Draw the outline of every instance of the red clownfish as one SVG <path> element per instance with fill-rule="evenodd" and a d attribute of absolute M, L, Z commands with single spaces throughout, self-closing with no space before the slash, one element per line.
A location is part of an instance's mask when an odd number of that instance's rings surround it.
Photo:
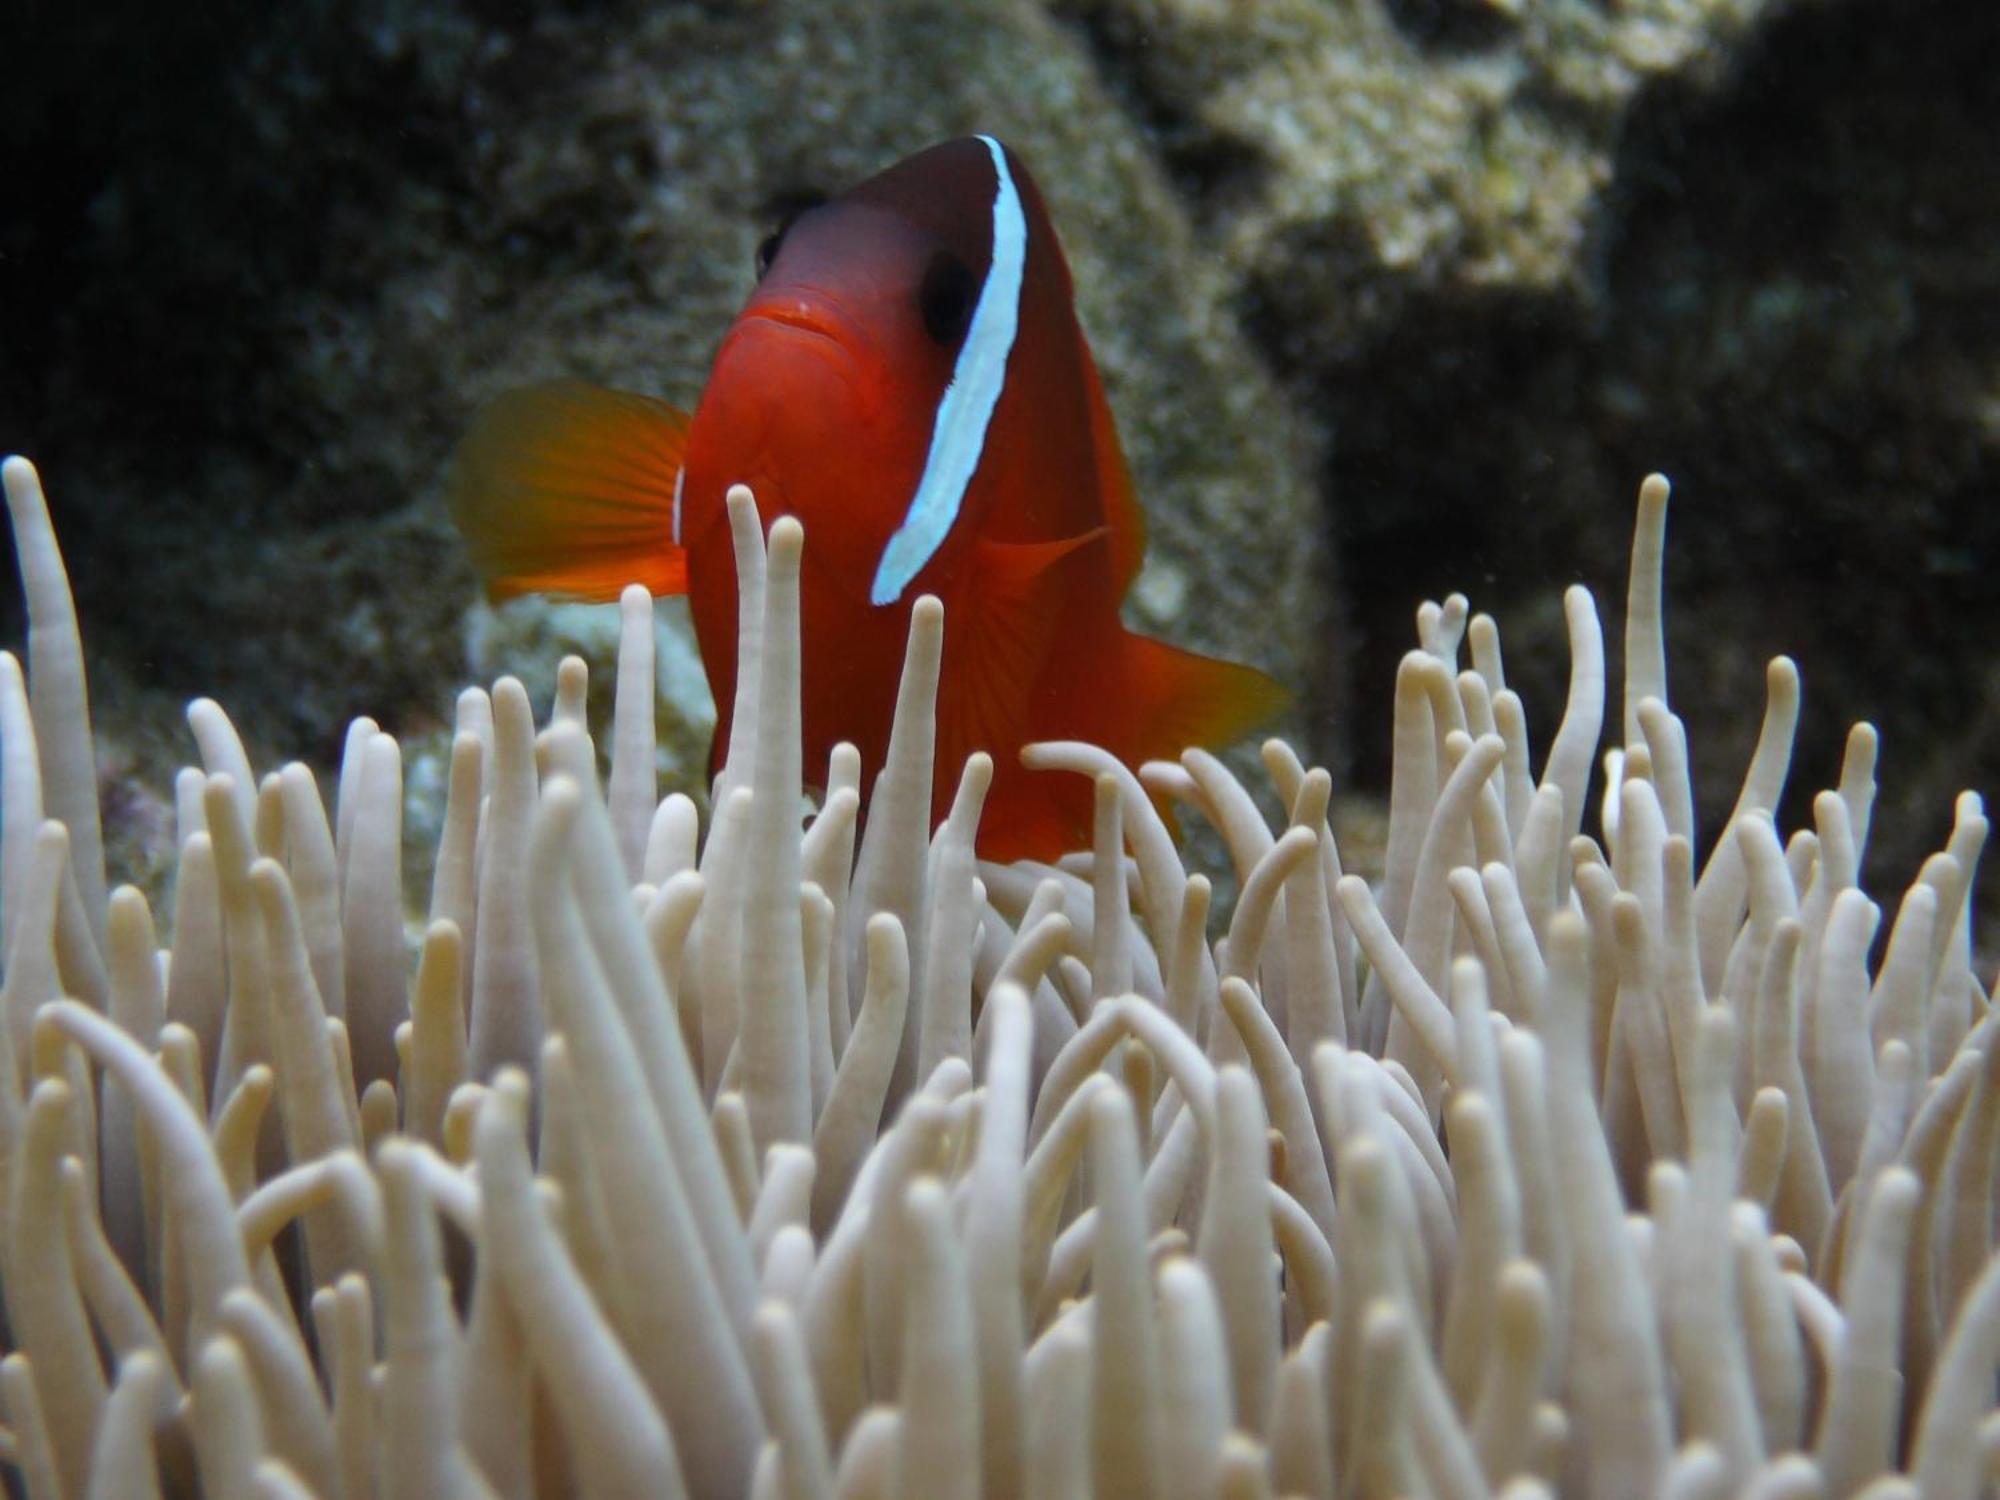
<path fill-rule="evenodd" d="M 1238 737 L 1283 705 L 1285 692 L 1261 672 L 1188 653 L 1125 630 L 1118 609 L 1142 559 L 1143 527 L 1095 364 L 1075 316 L 1070 273 L 1039 192 L 1016 155 L 988 136 L 942 143 L 793 218 L 759 247 L 757 287 L 724 339 L 693 417 L 652 399 L 565 382 L 506 394 L 482 412 L 457 456 L 451 508 L 494 598 L 530 592 L 605 601 L 635 580 L 658 594 L 688 591 L 702 658 L 718 705 L 734 700 L 737 586 L 724 495 L 737 482 L 753 489 L 764 524 L 793 513 L 808 533 L 801 580 L 804 762 L 810 773 L 842 739 L 859 748 L 866 788 L 883 762 L 912 607 L 927 592 L 946 606 L 936 759 L 942 773 L 983 748 L 996 766 L 978 841 L 983 858 L 1051 857 L 1090 840 L 1092 791 L 1084 778 L 1031 774 L 1018 764 L 1021 746 L 1042 739 L 1088 739 L 1132 763 Z M 948 810 L 956 772 L 940 774 L 933 817 Z M 711 764 L 726 754 L 724 712 Z"/>

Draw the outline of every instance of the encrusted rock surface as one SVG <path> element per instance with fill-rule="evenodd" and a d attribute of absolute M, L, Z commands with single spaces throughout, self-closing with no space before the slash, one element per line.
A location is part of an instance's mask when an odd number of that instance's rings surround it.
<path fill-rule="evenodd" d="M 436 503 L 440 466 L 473 403 L 507 384 L 566 372 L 695 402 L 710 353 L 751 283 L 751 251 L 781 200 L 807 186 L 837 188 L 938 137 L 978 128 L 1005 135 L 1040 171 L 1084 288 L 1083 307 L 1154 519 L 1154 567 L 1136 602 L 1147 625 L 1250 656 L 1294 679 L 1309 648 L 1316 499 L 1304 444 L 1236 323 L 1141 133 L 1110 101 L 1078 39 L 1033 5 L 962 7 L 938 2 L 850 9 L 816 6 L 558 11 L 523 28 L 450 4 L 239 19 L 244 34 L 198 106 L 228 112 L 237 133 L 174 119 L 165 139 L 104 142 L 95 192 L 72 186 L 73 242 L 44 218 L 28 248 L 87 267 L 38 318 L 54 383 L 11 371 L 9 439 L 39 454 L 60 507 L 86 496 L 112 524 L 74 544 L 86 611 L 178 615 L 154 674 L 168 690 L 227 693 L 262 737 L 329 748 L 348 713 L 437 714 L 436 689 L 463 669 L 460 615 L 474 588 Z M 147 320 L 124 331 L 122 370 L 103 342 L 141 307 Z M 148 396 L 170 408 L 125 423 L 118 413 Z M 156 628 L 133 621 L 125 649 L 152 649 Z M 119 66 L 144 62 L 127 44 L 106 44 Z"/>
<path fill-rule="evenodd" d="M 1379 714 L 1418 592 L 1465 586 L 1506 621 L 1525 690 L 1546 705 L 1561 692 L 1561 587 L 1577 576 L 1604 590 L 1618 575 L 1623 508 L 1640 473 L 1663 468 L 1677 480 L 1669 586 L 1678 707 L 1699 729 L 1697 776 L 1710 826 L 1725 812 L 1754 736 L 1765 661 L 1792 652 L 1807 680 L 1795 813 L 1832 772 L 1848 721 L 1877 720 L 1898 796 L 1876 854 L 1900 872 L 1938 835 L 1954 788 L 2000 783 L 2000 662 L 1979 629 L 2000 552 L 2000 326 L 1997 322 L 2000 126 L 1988 104 L 2000 23 L 1990 6 L 1765 1 L 1385 0 L 1378 5 L 1198 0 L 1076 0 L 1067 6 L 1135 115 L 1147 121 L 1258 345 L 1328 440 L 1329 527 L 1349 610 L 1353 703 Z M 1389 745 L 1379 721 L 1346 737 L 1362 784 L 1380 781 Z"/>

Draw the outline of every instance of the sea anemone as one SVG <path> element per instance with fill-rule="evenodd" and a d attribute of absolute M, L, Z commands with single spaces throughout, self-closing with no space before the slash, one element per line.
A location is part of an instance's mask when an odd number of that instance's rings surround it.
<path fill-rule="evenodd" d="M 733 493 L 745 669 L 705 838 L 692 801 L 654 787 L 649 599 L 628 591 L 607 778 L 584 722 L 581 664 L 566 663 L 545 726 L 515 679 L 463 694 L 427 922 L 407 945 L 400 896 L 402 769 L 396 740 L 364 724 L 350 737 L 331 816 L 303 765 L 258 776 L 217 704 L 188 711 L 204 769 L 183 771 L 171 943 L 135 887 L 106 890 L 80 639 L 36 471 L 13 458 L 4 479 L 29 605 L 28 672 L 0 653 L 0 878 L 6 959 L 0 1065 L 4 1457 L 29 1500 L 599 1496 L 1077 1500 L 1081 1497 L 1977 1496 L 2000 1478 L 2000 1259 L 1994 1252 L 2000 1025 L 1971 968 L 1970 885 L 1988 825 L 1970 793 L 1873 954 L 1880 909 L 1856 884 L 1874 800 L 1875 731 L 1853 729 L 1839 783 L 1787 839 L 1773 822 L 1799 706 L 1796 670 L 1773 662 L 1761 739 L 1726 827 L 1699 861 L 1684 731 L 1667 704 L 1660 589 L 1667 484 L 1642 486 L 1627 613 L 1625 692 L 1595 837 L 1581 831 L 1606 710 L 1602 630 L 1589 593 L 1569 591 L 1570 697 L 1538 780 L 1493 623 L 1457 598 L 1425 607 L 1394 700 L 1395 776 L 1380 884 L 1345 873 L 1327 822 L 1330 779 L 1274 740 L 1262 757 L 1286 824 L 1274 830 L 1241 780 L 1201 750 L 1137 773 L 1083 744 L 1035 746 L 1031 764 L 1095 784 L 1095 849 L 1057 866 L 982 866 L 972 852 L 991 763 L 935 767 L 930 745 L 943 616 L 933 600 L 915 610 L 889 757 L 862 822 L 857 758 L 837 751 L 811 815 L 800 817 L 798 523 L 760 533 L 747 492 Z M 1222 937 L 1211 880 L 1185 869 L 1156 798 L 1219 829 L 1240 887 Z M 951 815 L 932 833 L 930 783 L 957 777 Z"/>

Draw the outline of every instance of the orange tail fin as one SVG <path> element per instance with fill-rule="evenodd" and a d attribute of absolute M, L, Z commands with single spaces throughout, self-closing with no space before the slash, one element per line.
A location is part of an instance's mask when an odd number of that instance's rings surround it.
<path fill-rule="evenodd" d="M 584 601 L 615 600 L 626 584 L 641 583 L 657 596 L 686 592 L 686 556 L 674 541 L 674 506 L 690 418 L 656 399 L 567 380 L 504 392 L 480 410 L 455 454 L 447 492 L 450 513 L 495 601 L 531 592 Z"/>

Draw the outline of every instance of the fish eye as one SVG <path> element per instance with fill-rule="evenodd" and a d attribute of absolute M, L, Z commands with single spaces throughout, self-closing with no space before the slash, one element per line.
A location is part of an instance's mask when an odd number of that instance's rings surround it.
<path fill-rule="evenodd" d="M 942 346 L 953 346 L 964 336 L 976 298 L 976 278 L 966 263 L 949 251 L 941 249 L 933 254 L 925 270 L 919 290 L 919 308 L 926 331 L 932 340 Z"/>
<path fill-rule="evenodd" d="M 761 280 L 768 271 L 784 238 L 784 228 L 778 228 L 769 233 L 759 242 L 755 254 L 755 270 L 757 278 Z"/>
<path fill-rule="evenodd" d="M 760 241 L 755 252 L 755 274 L 760 281 L 768 271 L 789 232 L 802 215 L 828 201 L 825 194 L 810 190 L 801 190 L 783 196 L 776 205 L 776 224 Z"/>

